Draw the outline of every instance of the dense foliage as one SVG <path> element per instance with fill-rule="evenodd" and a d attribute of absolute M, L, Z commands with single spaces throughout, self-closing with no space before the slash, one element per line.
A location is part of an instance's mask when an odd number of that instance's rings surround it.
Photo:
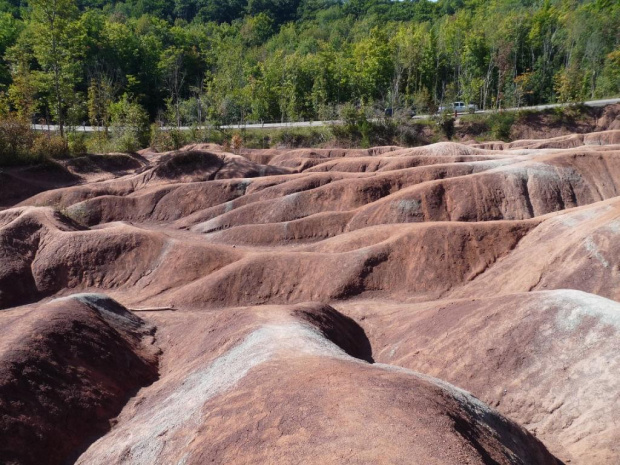
<path fill-rule="evenodd" d="M 143 126 L 145 118 L 175 125 L 208 121 L 220 122 L 334 119 L 347 103 L 356 107 L 425 112 L 457 98 L 488 109 L 556 101 L 574 101 L 620 94 L 620 3 L 615 0 L 441 0 L 435 3 L 427 0 L 130 0 L 114 2 L 101 0 L 0 0 L 0 113 L 12 112 L 23 118 L 73 124 L 87 122 L 110 129 L 135 115 Z"/>

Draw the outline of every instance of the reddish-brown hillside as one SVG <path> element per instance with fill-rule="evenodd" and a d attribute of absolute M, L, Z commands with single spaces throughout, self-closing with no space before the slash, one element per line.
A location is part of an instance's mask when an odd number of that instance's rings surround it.
<path fill-rule="evenodd" d="M 620 303 L 620 129 L 515 142 L 469 145 L 447 142 L 416 148 L 245 150 L 233 155 L 214 145 L 193 145 L 176 152 L 89 159 L 66 165 L 56 183 L 35 170 L 28 183 L 29 171 L 1 174 L 0 210 L 0 463 L 105 464 L 300 463 L 537 464 L 614 464 L 620 461 L 617 419 L 620 414 Z"/>

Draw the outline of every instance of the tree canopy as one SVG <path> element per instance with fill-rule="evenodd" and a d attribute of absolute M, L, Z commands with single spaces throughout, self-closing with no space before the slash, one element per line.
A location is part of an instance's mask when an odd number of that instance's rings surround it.
<path fill-rule="evenodd" d="M 191 124 L 211 120 L 216 122 L 265 121 L 325 119 L 335 116 L 339 106 L 347 104 L 428 111 L 456 99 L 488 108 L 583 100 L 620 94 L 620 3 L 610 0 L 348 0 L 129 0 L 113 2 L 104 0 L 0 0 L 0 99 L 13 110 L 29 118 L 77 124 L 87 121 L 106 126 L 113 104 L 121 101 L 143 106 L 150 118 L 172 124 Z"/>

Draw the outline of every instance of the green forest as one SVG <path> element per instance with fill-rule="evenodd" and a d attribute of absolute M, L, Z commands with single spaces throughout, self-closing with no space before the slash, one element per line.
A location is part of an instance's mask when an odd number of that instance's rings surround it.
<path fill-rule="evenodd" d="M 335 119 L 343 106 L 422 113 L 435 111 L 441 103 L 461 100 L 489 109 L 620 95 L 620 2 L 613 0 L 419 0 L 169 0 L 0 0 L 0 113 L 36 122 L 55 122 L 64 126 L 89 124 L 106 127 L 116 121 L 142 121 L 173 125 L 186 125 Z"/>

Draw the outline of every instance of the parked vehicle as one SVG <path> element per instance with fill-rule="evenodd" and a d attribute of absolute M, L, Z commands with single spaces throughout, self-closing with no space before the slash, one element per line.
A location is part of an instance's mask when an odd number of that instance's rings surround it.
<path fill-rule="evenodd" d="M 455 111 L 458 113 L 471 113 L 477 111 L 478 107 L 474 104 L 467 104 L 464 102 L 461 101 L 442 106 L 439 107 L 438 112 L 442 112 L 446 110 Z"/>

